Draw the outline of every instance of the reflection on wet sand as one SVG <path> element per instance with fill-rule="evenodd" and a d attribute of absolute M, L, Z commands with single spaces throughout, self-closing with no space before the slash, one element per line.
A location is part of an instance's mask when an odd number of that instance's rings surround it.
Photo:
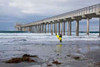
<path fill-rule="evenodd" d="M 57 65 L 57 67 L 61 67 L 65 65 L 63 64 L 69 64 L 64 66 L 68 67 L 66 66 L 71 67 L 81 67 L 79 66 L 84 67 L 98 67 L 94 65 L 99 65 L 100 63 L 98 63 L 96 64 L 95 60 L 92 59 L 94 58 L 89 58 L 92 56 L 89 55 L 88 57 L 88 52 L 90 52 L 91 54 L 91 52 L 96 50 L 100 50 L 99 47 L 100 49 L 99 45 L 94 45 L 96 46 L 88 44 L 83 47 L 82 45 L 70 45 L 68 46 L 70 47 L 65 49 L 69 49 L 68 50 L 69 53 L 66 54 L 66 57 L 61 56 L 63 52 L 63 48 L 64 50 L 65 48 L 66 47 L 62 47 L 64 46 L 60 43 L 61 44 L 57 44 L 56 47 L 56 55 L 57 53 L 55 61 L 61 63 L 60 65 Z M 95 52 L 92 53 L 95 54 Z M 95 58 L 95 55 L 94 56 Z"/>
<path fill-rule="evenodd" d="M 18 53 L 23 52 L 20 54 L 22 54 L 21 56 L 26 53 L 26 54 L 35 55 L 39 56 L 39 58 L 32 58 L 38 62 L 33 62 L 32 66 L 30 67 L 51 67 L 49 66 L 54 67 L 94 67 L 94 65 L 100 65 L 100 59 L 99 61 L 100 53 L 100 45 L 96 44 L 75 44 L 77 43 L 73 44 L 71 41 L 71 43 L 69 42 L 63 43 L 63 42 L 61 43 L 49 45 L 47 44 L 42 45 L 40 44 L 36 45 L 32 44 L 28 45 L 18 45 L 17 43 L 16 48 L 18 49 L 14 49 L 11 51 L 12 50 L 3 51 L 5 52 L 1 54 L 4 58 L 9 56 L 8 53 L 14 55 L 12 54 L 16 55 L 14 56 L 18 55 Z M 6 47 L 10 46 L 15 47 L 15 45 L 2 45 L 4 46 L 8 46 Z M 0 65 L 3 65 L 2 62 Z M 25 67 L 29 67 L 31 66 L 27 66 Z M 7 54 L 6 56 L 4 55 Z M 11 59 L 11 55 L 10 56 Z M 20 47 L 22 48 L 19 48 Z M 17 54 L 16 52 L 17 51 Z"/>
<path fill-rule="evenodd" d="M 59 54 L 61 53 L 62 49 L 62 44 L 58 44 L 57 46 L 56 44 L 56 53 Z"/>

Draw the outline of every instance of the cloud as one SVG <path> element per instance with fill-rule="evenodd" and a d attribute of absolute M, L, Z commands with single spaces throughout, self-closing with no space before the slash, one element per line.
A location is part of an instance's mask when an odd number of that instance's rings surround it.
<path fill-rule="evenodd" d="M 46 1 L 46 0 L 39 0 L 39 1 L 38 0 L 13 0 L 9 2 L 8 5 L 13 8 L 20 9 L 20 12 L 24 13 L 24 14 L 38 14 L 39 15 L 39 14 L 42 14 L 42 15 L 47 13 L 49 15 L 49 12 L 50 14 L 54 14 L 56 10 L 57 12 L 60 11 L 59 9 L 62 9 L 61 4 L 60 3 L 66 2 L 66 0 L 49 0 L 49 1 Z M 57 4 L 59 4 L 57 5 Z M 48 12 L 48 13 L 47 12 Z M 51 12 L 51 13 L 50 12 Z"/>
<path fill-rule="evenodd" d="M 4 10 L 4 14 L 7 15 L 11 14 L 12 15 L 20 17 L 24 17 L 28 15 L 47 15 L 51 16 L 63 13 L 77 9 L 82 7 L 89 6 L 90 5 L 99 3 L 99 0 L 74 0 L 76 1 L 70 0 L 2 0 L 4 1 L 0 0 L 0 7 L 2 8 L 0 8 L 3 13 Z M 6 11 L 8 12 L 5 12 Z"/>
<path fill-rule="evenodd" d="M 18 22 L 22 22 L 27 23 L 31 22 L 45 18 L 60 14 L 71 11 L 81 8 L 96 4 L 100 3 L 100 1 L 98 0 L 0 0 L 0 20 L 1 22 L 7 24 L 5 23 L 9 23 L 11 24 L 12 22 L 12 27 L 14 23 Z"/>

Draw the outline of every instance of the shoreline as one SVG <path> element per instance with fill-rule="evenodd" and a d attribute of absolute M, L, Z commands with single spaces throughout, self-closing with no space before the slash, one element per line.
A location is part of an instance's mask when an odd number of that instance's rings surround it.
<path fill-rule="evenodd" d="M 15 57 L 19 57 L 25 54 L 35 55 L 39 56 L 39 57 L 38 61 L 40 62 L 34 63 L 26 63 L 10 64 L 6 64 L 1 61 L 0 63 L 0 67 L 19 67 L 17 66 L 22 67 L 47 67 L 48 63 L 49 65 L 51 64 L 52 66 L 50 67 L 55 67 L 56 64 L 52 63 L 53 61 L 54 63 L 54 59 L 55 60 L 59 61 L 57 62 L 62 64 L 58 65 L 60 67 L 87 67 L 92 64 L 95 62 L 96 63 L 97 63 L 100 61 L 96 62 L 98 61 L 96 60 L 100 58 L 95 58 L 94 62 L 92 63 L 91 62 L 91 57 L 93 53 L 94 57 L 95 57 L 99 56 L 100 44 L 100 38 L 98 37 L 87 37 L 89 36 L 81 37 L 70 37 L 64 36 L 63 39 L 62 43 L 60 43 L 56 36 L 41 36 L 43 35 L 39 36 L 37 35 L 33 36 L 29 35 L 25 36 L 26 35 L 22 36 L 18 35 L 19 36 L 15 36 L 15 33 L 14 36 L 0 36 L 0 58 L 1 58 L 0 60 L 6 60 L 6 61 L 10 59 Z M 89 57 L 88 59 L 86 58 Z M 91 67 L 94 65 L 90 66 Z"/>

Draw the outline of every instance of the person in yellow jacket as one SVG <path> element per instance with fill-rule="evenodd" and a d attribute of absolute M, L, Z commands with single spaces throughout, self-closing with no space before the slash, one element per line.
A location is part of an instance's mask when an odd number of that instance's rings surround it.
<path fill-rule="evenodd" d="M 62 35 L 60 34 L 61 35 L 56 35 L 56 37 L 60 40 L 58 41 L 62 42 Z"/>

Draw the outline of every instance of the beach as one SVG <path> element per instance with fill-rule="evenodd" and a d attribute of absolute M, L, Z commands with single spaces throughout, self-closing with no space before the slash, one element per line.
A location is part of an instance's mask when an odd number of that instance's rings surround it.
<path fill-rule="evenodd" d="M 96 36 L 78 36 L 80 37 L 74 36 L 63 36 L 62 38 L 62 42 L 61 44 L 55 35 L 51 36 L 50 34 L 42 34 L 36 33 L 38 34 L 28 33 L 10 33 L 6 34 L 0 33 L 0 67 L 98 67 L 100 62 L 100 37 Z M 9 60 L 9 59 L 23 56 L 24 54 L 35 55 L 39 56 L 37 57 L 39 58 L 32 58 L 37 62 L 29 62 L 13 63 L 5 63 L 5 61 Z M 53 62 L 55 61 L 59 62 L 57 63 Z"/>

